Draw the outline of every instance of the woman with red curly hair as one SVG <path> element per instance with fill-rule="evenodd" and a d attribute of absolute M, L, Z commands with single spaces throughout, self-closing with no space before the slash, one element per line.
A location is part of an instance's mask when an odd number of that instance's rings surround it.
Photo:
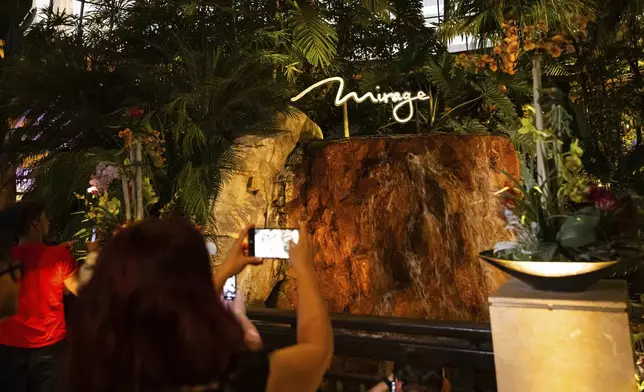
<path fill-rule="evenodd" d="M 243 330 L 233 313 L 229 312 L 221 299 L 221 290 L 227 278 L 242 271 L 248 264 L 259 264 L 259 260 L 246 256 L 243 243 L 249 229 L 243 231 L 213 279 L 209 255 L 203 236 L 189 221 L 149 220 L 127 228 L 113 238 L 100 253 L 92 279 L 82 290 L 72 316 L 69 335 L 70 351 L 64 378 L 64 390 L 70 392 L 127 392 L 198 391 L 241 392 L 314 391 L 321 381 L 332 355 L 332 333 L 324 302 L 321 297 L 313 268 L 313 254 L 306 226 L 302 228 L 299 244 L 291 246 L 291 263 L 298 277 L 298 341 L 296 345 L 268 354 L 262 351 L 253 351 L 245 344 Z"/>

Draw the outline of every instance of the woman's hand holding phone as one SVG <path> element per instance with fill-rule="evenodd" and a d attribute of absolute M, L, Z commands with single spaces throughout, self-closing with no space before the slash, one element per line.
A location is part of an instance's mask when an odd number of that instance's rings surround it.
<path fill-rule="evenodd" d="M 307 272 L 313 269 L 313 263 L 314 255 L 312 239 L 308 231 L 307 225 L 304 223 L 300 225 L 299 232 L 299 240 L 296 245 L 292 240 L 289 244 L 289 254 L 291 263 L 293 267 L 298 273 Z"/>
<path fill-rule="evenodd" d="M 248 265 L 258 265 L 262 263 L 262 260 L 247 255 L 247 245 L 245 241 L 248 235 L 249 230 L 253 228 L 251 224 L 241 231 L 239 235 L 227 253 L 224 262 L 217 270 L 214 276 L 215 291 L 221 293 L 224 287 L 226 280 L 231 277 L 240 273 Z"/>
<path fill-rule="evenodd" d="M 228 275 L 228 277 L 239 274 L 248 265 L 259 265 L 263 261 L 255 257 L 248 256 L 248 244 L 245 242 L 248 236 L 249 231 L 255 226 L 250 225 L 242 230 L 230 249 L 227 254 L 224 262 L 220 268 L 226 268 L 225 270 Z"/>

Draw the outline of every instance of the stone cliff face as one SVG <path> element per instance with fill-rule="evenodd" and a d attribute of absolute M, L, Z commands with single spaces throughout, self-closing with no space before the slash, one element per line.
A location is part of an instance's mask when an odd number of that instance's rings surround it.
<path fill-rule="evenodd" d="M 243 161 L 244 167 L 241 171 L 233 173 L 223 187 L 214 205 L 213 213 L 216 221 L 218 253 L 215 263 L 219 262 L 240 231 L 248 224 L 254 224 L 260 227 L 275 227 L 284 214 L 283 190 L 286 178 L 282 173 L 287 159 L 297 145 L 313 139 L 322 139 L 321 129 L 302 112 L 294 116 L 278 118 L 276 122 L 276 129 L 281 130 L 274 135 L 265 137 L 247 136 L 238 144 L 237 151 Z M 276 285 L 284 276 L 283 272 L 287 264 L 279 261 L 267 261 L 258 267 L 248 268 L 238 277 L 238 288 L 245 292 L 248 302 L 262 302 L 266 300 Z"/>
<path fill-rule="evenodd" d="M 314 142 L 304 150 L 295 150 L 291 155 L 280 190 L 272 196 L 276 214 L 273 222 L 282 226 L 295 226 L 302 220 L 308 221 L 318 250 L 315 262 L 322 290 L 331 311 L 459 320 L 483 320 L 487 318 L 487 295 L 505 279 L 502 274 L 478 260 L 477 253 L 493 246 L 495 242 L 507 238 L 498 200 L 492 193 L 508 182 L 499 168 L 518 176 L 519 166 L 513 147 L 507 138 L 491 136 L 431 135 L 410 137 L 353 139 L 329 142 Z M 271 297 L 281 307 L 293 307 L 297 295 L 291 270 L 274 275 L 276 286 Z"/>

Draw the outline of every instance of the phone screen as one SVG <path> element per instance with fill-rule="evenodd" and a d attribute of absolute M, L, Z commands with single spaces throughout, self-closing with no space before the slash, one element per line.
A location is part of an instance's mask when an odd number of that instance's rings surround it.
<path fill-rule="evenodd" d="M 235 299 L 236 295 L 236 276 L 231 276 L 233 277 L 228 278 L 225 283 L 224 285 L 223 292 L 224 299 L 231 301 Z"/>
<path fill-rule="evenodd" d="M 299 238 L 299 231 L 295 229 L 254 229 L 249 234 L 249 250 L 252 256 L 269 259 L 289 259 L 289 245 L 290 241 L 298 244 Z"/>
<path fill-rule="evenodd" d="M 90 242 L 95 242 L 97 237 L 97 230 L 95 226 L 92 230 L 91 236 L 90 238 Z"/>

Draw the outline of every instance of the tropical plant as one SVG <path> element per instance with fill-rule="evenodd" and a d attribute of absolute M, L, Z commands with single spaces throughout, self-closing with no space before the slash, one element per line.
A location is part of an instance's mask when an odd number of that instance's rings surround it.
<path fill-rule="evenodd" d="M 203 225 L 211 218 L 211 204 L 229 173 L 242 165 L 235 148 L 244 135 L 276 132 L 274 121 L 278 114 L 289 114 L 288 100 L 292 86 L 308 75 L 317 75 L 339 68 L 337 53 L 346 49 L 338 38 L 340 7 L 362 20 L 363 32 L 370 25 L 386 26 L 397 2 L 383 0 L 328 2 L 283 1 L 263 2 L 240 0 L 227 7 L 211 2 L 178 2 L 167 0 L 109 0 L 95 3 L 93 12 L 81 21 L 69 15 L 52 12 L 28 31 L 23 50 L 5 63 L 0 84 L 1 114 L 3 118 L 22 119 L 16 129 L 5 129 L 1 136 L 7 141 L 0 152 L 1 163 L 19 165 L 29 156 L 45 156 L 31 166 L 30 176 L 35 180 L 28 196 L 54 201 L 61 216 L 79 206 L 74 194 L 86 191 L 84 181 L 100 161 L 110 161 L 121 146 L 112 126 L 118 126 L 120 113 L 133 105 L 139 105 L 150 114 L 150 125 L 159 131 L 166 148 L 167 170 L 154 170 L 150 178 L 165 213 L 187 215 Z M 57 181 L 43 176 L 62 175 Z M 159 214 L 159 206 L 149 212 Z"/>
<path fill-rule="evenodd" d="M 281 78 L 271 79 L 275 65 L 267 60 L 266 50 L 247 46 L 249 41 L 216 46 L 195 38 L 201 25 L 190 31 L 182 30 L 195 15 L 192 10 L 179 7 L 180 13 L 170 2 L 148 9 L 150 14 L 161 14 L 170 19 L 168 30 L 147 36 L 133 36 L 131 31 L 143 31 L 160 21 L 142 18 L 138 2 L 115 12 L 95 15 L 84 24 L 85 40 L 79 40 L 76 31 L 56 28 L 56 22 L 77 23 L 70 17 L 45 19 L 32 27 L 26 38 L 27 44 L 19 58 L 10 59 L 5 63 L 0 94 L 3 98 L 2 114 L 4 118 L 24 118 L 17 129 L 7 129 L 1 157 L 5 163 L 20 165 L 25 158 L 36 155 L 46 155 L 30 168 L 34 186 L 26 197 L 36 197 L 58 203 L 55 210 L 68 212 L 77 205 L 74 193 L 83 194 L 87 187 L 85 180 L 99 162 L 110 162 L 122 147 L 116 129 L 124 129 L 121 114 L 134 104 L 145 108 L 148 126 L 159 131 L 159 137 L 167 149 L 167 170 L 150 170 L 151 184 L 160 198 L 159 205 L 151 208 L 150 213 L 158 214 L 161 207 L 173 201 L 170 213 L 186 215 L 205 225 L 211 217 L 210 206 L 227 174 L 241 166 L 234 149 L 244 135 L 276 132 L 274 121 L 279 113 L 288 113 L 287 86 Z M 210 18 L 222 17 L 226 11 L 208 14 Z M 117 18 L 119 23 L 110 23 L 110 18 Z"/>
<path fill-rule="evenodd" d="M 638 160 L 637 155 L 642 154 L 637 147 L 642 143 L 642 116 L 644 84 L 642 77 L 642 69 L 644 58 L 644 43 L 641 38 L 644 27 L 644 9 L 640 1 L 628 0 L 612 3 L 600 2 L 598 13 L 601 17 L 594 23 L 589 24 L 589 34 L 575 42 L 576 55 L 561 65 L 568 75 L 560 77 L 570 84 L 570 94 L 587 118 L 588 128 L 583 138 L 584 147 L 589 153 L 585 163 L 588 171 L 605 183 L 612 183 L 618 186 L 633 186 L 642 181 L 642 174 L 637 171 L 638 167 L 628 166 Z"/>
<path fill-rule="evenodd" d="M 523 40 L 524 32 L 532 34 L 539 29 L 539 21 L 546 22 L 551 38 L 568 42 L 561 54 L 556 46 L 542 42 L 542 51 L 556 56 L 540 56 L 543 70 L 543 88 L 557 87 L 567 95 L 564 105 L 573 118 L 572 131 L 584 149 L 584 166 L 587 172 L 603 183 L 610 183 L 619 187 L 630 186 L 641 181 L 636 169 L 625 166 L 638 159 L 626 156 L 639 154 L 634 147 L 642 141 L 642 118 L 641 107 L 643 86 L 642 69 L 644 51 L 641 36 L 644 25 L 644 8 L 639 0 L 626 0 L 615 2 L 598 2 L 576 1 L 560 3 L 553 2 L 531 1 L 513 4 L 494 1 L 483 0 L 470 2 L 454 1 L 447 5 L 447 22 L 439 29 L 443 37 L 459 34 L 472 34 L 482 46 L 506 37 L 502 24 L 512 20 L 520 28 L 518 48 L 535 53 L 533 49 L 539 43 L 532 40 Z M 517 71 L 527 68 L 526 58 L 519 51 Z M 511 38 L 497 50 L 513 45 L 513 49 L 518 49 Z M 529 26 L 536 26 L 531 32 Z"/>
<path fill-rule="evenodd" d="M 511 182 L 501 193 L 508 223 L 507 229 L 516 236 L 512 241 L 496 243 L 494 255 L 508 260 L 569 261 L 597 261 L 620 260 L 624 265 L 639 262 L 643 249 L 640 228 L 643 216 L 636 206 L 630 193 L 616 193 L 605 187 L 592 185 L 583 173 L 582 150 L 577 139 L 573 139 L 567 151 L 563 152 L 558 148 L 553 151 L 554 169 L 548 177 L 550 192 L 545 194 L 543 184 L 536 183 L 529 177 L 522 183 L 511 177 Z M 530 131 L 537 140 L 561 147 L 564 143 L 561 135 L 569 135 L 571 117 L 557 103 L 550 103 L 546 118 L 548 129 L 540 130 L 532 126 Z"/>
<path fill-rule="evenodd" d="M 15 0 L 2 5 L 0 16 L 0 59 L 18 52 L 22 43 L 22 38 L 29 25 L 32 23 L 35 16 L 35 12 L 32 8 L 32 1 L 28 0 Z"/>
<path fill-rule="evenodd" d="M 280 81 L 271 81 L 271 68 L 266 66 L 257 54 L 224 55 L 220 47 L 200 52 L 185 49 L 181 51 L 182 61 L 176 65 L 183 76 L 181 82 L 175 82 L 170 101 L 163 108 L 163 120 L 167 137 L 168 177 L 174 179 L 174 192 L 181 192 L 179 206 L 200 224 L 213 223 L 208 221 L 212 216 L 212 204 L 228 175 L 238 168 L 243 167 L 243 162 L 237 153 L 236 144 L 245 135 L 264 135 L 276 132 L 275 121 L 278 114 L 290 115 L 291 109 L 287 105 L 289 88 Z"/>
<path fill-rule="evenodd" d="M 143 160 L 130 162 L 128 153 L 123 162 L 101 162 L 97 165 L 95 174 L 90 177 L 87 194 L 75 194 L 77 199 L 81 200 L 85 208 L 81 213 L 83 217 L 81 229 L 76 232 L 75 237 L 84 240 L 89 239 L 90 235 L 95 233 L 100 240 L 108 240 L 119 228 L 129 225 L 133 220 L 141 220 L 143 213 L 147 213 L 147 209 L 156 204 L 158 200 L 151 183 L 149 176 L 141 176 L 137 174 L 143 171 Z M 132 215 L 132 210 L 136 211 L 136 215 Z M 125 151 L 129 152 L 127 146 Z"/>
<path fill-rule="evenodd" d="M 588 24 L 595 19 L 596 9 L 593 3 L 584 0 L 559 3 L 548 1 L 531 1 L 513 4 L 492 0 L 477 1 L 457 1 L 450 3 L 447 13 L 450 17 L 440 32 L 446 37 L 462 34 L 473 34 L 482 45 L 491 41 L 494 47 L 489 51 L 481 48 L 482 54 L 462 54 L 459 59 L 460 66 L 477 70 L 488 69 L 493 72 L 499 70 L 514 76 L 525 66 L 521 61 L 521 54 L 531 53 L 533 91 L 534 95 L 533 109 L 534 117 L 523 119 L 519 134 L 532 137 L 536 144 L 536 173 L 525 173 L 522 184 L 514 178 L 503 194 L 507 208 L 508 229 L 515 233 L 515 241 L 496 244 L 495 255 L 511 260 L 625 260 L 641 255 L 642 245 L 636 228 L 640 217 L 630 194 L 620 197 L 603 187 L 592 187 L 582 165 L 583 151 L 577 139 L 583 124 L 564 92 L 557 88 L 543 89 L 542 80 L 544 60 L 550 75 L 565 75 L 567 71 L 556 62 L 547 62 L 546 55 L 558 60 L 564 52 L 574 53 L 578 43 L 588 37 Z"/>

